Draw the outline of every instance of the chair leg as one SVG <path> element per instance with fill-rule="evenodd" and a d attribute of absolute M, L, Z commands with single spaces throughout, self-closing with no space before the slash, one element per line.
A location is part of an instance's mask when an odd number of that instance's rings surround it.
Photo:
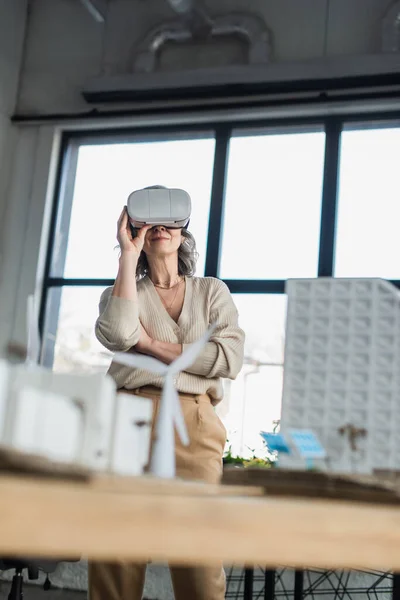
<path fill-rule="evenodd" d="M 22 569 L 16 569 L 16 571 L 12 581 L 10 592 L 7 600 L 23 600 L 23 576 Z"/>

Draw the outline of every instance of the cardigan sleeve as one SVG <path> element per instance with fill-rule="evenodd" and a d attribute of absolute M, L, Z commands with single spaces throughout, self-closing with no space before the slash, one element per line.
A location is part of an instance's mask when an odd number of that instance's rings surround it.
<path fill-rule="evenodd" d="M 103 291 L 100 299 L 99 308 L 99 316 L 95 325 L 95 333 L 97 338 L 104 347 L 113 352 L 124 351 L 128 350 L 138 343 L 140 336 L 139 308 L 138 301 L 112 296 L 112 286 Z"/>
<path fill-rule="evenodd" d="M 222 281 L 215 279 L 215 286 L 211 297 L 210 316 L 210 323 L 215 323 L 216 327 L 209 341 L 192 366 L 185 370 L 190 373 L 210 378 L 220 377 L 224 378 L 235 379 L 242 367 L 243 363 L 245 334 L 238 324 L 238 312 L 228 288 Z M 183 344 L 183 350 L 189 345 Z"/>

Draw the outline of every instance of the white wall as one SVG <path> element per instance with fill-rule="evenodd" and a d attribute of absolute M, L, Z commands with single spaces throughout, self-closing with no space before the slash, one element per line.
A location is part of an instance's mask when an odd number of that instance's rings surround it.
<path fill-rule="evenodd" d="M 32 9 L 28 31 L 17 111 L 21 114 L 45 114 L 88 110 L 88 106 L 81 97 L 81 90 L 87 80 L 95 76 L 129 73 L 136 45 L 151 27 L 177 17 L 165 0 L 109 0 L 106 24 L 98 24 L 86 11 L 78 0 L 32 0 Z M 205 4 L 211 16 L 232 11 L 243 11 L 245 6 L 248 11 L 263 17 L 272 33 L 274 62 L 283 65 L 287 62 L 297 62 L 351 55 L 359 56 L 380 53 L 381 20 L 392 0 L 331 0 L 327 30 L 325 34 L 327 0 L 247 0 L 220 0 L 216 3 L 209 0 Z M 329 62 L 323 74 L 329 74 Z M 179 54 L 175 66 L 179 69 Z"/>
<path fill-rule="evenodd" d="M 0 0 L 0 290 L 7 286 L 5 268 L 8 239 L 6 235 L 7 224 L 12 210 L 8 203 L 9 194 L 15 162 L 15 154 L 18 142 L 18 128 L 12 125 L 10 119 L 15 110 L 15 105 L 17 96 L 24 41 L 27 12 L 27 0 Z M 8 315 L 7 306 L 0 292 L 0 305 L 3 310 L 0 319 L 0 326 L 2 331 Z"/>
<path fill-rule="evenodd" d="M 5 195 L 9 179 L 9 174 L 11 169 L 13 153 L 16 139 L 15 132 L 10 124 L 10 118 L 14 111 L 17 95 L 23 49 L 27 9 L 27 0 L 15 0 L 11 2 L 7 0 L 0 0 L 0 222 L 3 222 L 4 214 Z"/>
<path fill-rule="evenodd" d="M 0 88 L 0 113 L 7 118 L 13 111 L 17 94 L 20 66 L 22 55 L 27 12 L 27 0 L 13 0 L 13 3 L 6 0 L 0 0 L 0 79 L 1 83 Z"/>
<path fill-rule="evenodd" d="M 103 26 L 99 25 L 85 10 L 78 0 L 33 0 L 27 35 L 18 106 L 18 113 L 40 113 L 64 111 L 71 107 L 77 110 L 81 109 L 80 102 L 80 89 L 85 79 L 100 72 L 102 60 Z"/>

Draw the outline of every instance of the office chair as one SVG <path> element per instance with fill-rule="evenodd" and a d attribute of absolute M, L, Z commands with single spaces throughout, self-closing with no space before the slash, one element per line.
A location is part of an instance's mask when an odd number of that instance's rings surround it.
<path fill-rule="evenodd" d="M 14 569 L 15 573 L 12 579 L 10 591 L 8 596 L 8 600 L 23 600 L 23 570 L 27 568 L 28 580 L 37 580 L 39 577 L 39 571 L 42 571 L 46 573 L 46 579 L 42 589 L 46 590 L 50 590 L 51 584 L 48 574 L 54 571 L 59 562 L 51 561 L 36 561 L 32 559 L 18 559 L 10 557 L 0 559 L 0 570 L 9 570 Z"/>

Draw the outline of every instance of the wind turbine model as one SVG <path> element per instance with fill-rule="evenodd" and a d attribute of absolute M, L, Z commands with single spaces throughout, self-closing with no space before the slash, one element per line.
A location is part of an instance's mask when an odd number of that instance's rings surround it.
<path fill-rule="evenodd" d="M 189 439 L 180 404 L 179 396 L 174 384 L 174 379 L 177 374 L 192 365 L 209 339 L 216 326 L 212 325 L 200 339 L 193 343 L 176 359 L 168 365 L 152 357 L 139 354 L 123 353 L 115 353 L 113 360 L 117 363 L 136 368 L 143 369 L 164 377 L 164 383 L 161 398 L 160 410 L 156 426 L 156 434 L 151 455 L 150 472 L 156 476 L 166 478 L 174 478 L 175 471 L 174 426 L 183 444 L 188 445 Z"/>

